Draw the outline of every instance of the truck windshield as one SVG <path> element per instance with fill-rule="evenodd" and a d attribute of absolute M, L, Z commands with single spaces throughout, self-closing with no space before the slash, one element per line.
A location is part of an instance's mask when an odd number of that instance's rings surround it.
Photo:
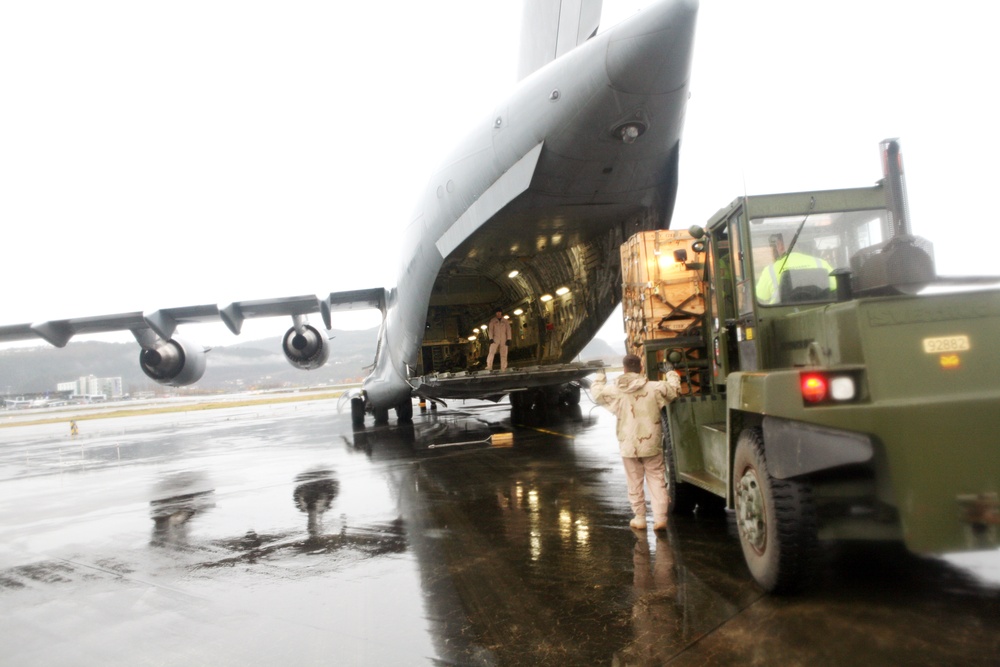
<path fill-rule="evenodd" d="M 758 218 L 750 220 L 752 262 L 755 280 L 755 292 L 758 302 L 765 305 L 779 305 L 791 303 L 834 301 L 836 282 L 829 275 L 835 269 L 842 268 L 856 270 L 851 261 L 860 251 L 880 243 L 887 238 L 888 215 L 885 209 L 866 210 Z"/>

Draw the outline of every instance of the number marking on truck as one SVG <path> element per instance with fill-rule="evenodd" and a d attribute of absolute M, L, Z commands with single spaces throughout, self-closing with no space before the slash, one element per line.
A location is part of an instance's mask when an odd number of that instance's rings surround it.
<path fill-rule="evenodd" d="M 923 348 L 925 353 L 932 354 L 966 351 L 970 350 L 970 344 L 968 336 L 964 335 L 957 335 L 944 337 L 928 338 L 923 339 Z"/>

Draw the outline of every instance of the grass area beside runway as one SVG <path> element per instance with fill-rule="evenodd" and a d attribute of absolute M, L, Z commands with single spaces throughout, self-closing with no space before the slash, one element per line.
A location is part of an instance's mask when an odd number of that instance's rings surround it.
<path fill-rule="evenodd" d="M 84 409 L 79 411 L 67 410 L 55 415 L 0 423 L 0 428 L 64 423 L 68 420 L 81 421 L 148 415 L 199 411 L 273 404 L 291 403 L 339 398 L 344 392 L 343 390 L 327 391 L 305 391 L 293 394 L 276 394 L 226 400 L 220 400 L 215 396 L 206 396 L 203 401 L 178 405 L 164 404 L 152 404 L 91 412 Z M 94 406 L 85 406 L 93 410 Z"/>

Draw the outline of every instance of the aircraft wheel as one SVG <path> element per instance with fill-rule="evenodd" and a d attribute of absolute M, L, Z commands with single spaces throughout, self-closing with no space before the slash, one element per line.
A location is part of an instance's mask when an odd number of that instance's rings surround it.
<path fill-rule="evenodd" d="M 817 554 L 817 531 L 816 516 L 810 485 L 796 480 L 780 480 L 772 478 L 768 472 L 764 455 L 764 443 L 761 429 L 745 429 L 739 436 L 734 456 L 733 475 L 736 521 L 742 548 L 749 570 L 756 581 L 767 592 L 792 592 L 801 588 L 808 582 Z"/>
<path fill-rule="evenodd" d="M 679 482 L 676 472 L 676 457 L 670 434 L 668 421 L 665 415 L 661 415 L 661 424 L 663 432 L 663 442 L 664 458 L 667 472 L 668 514 L 673 515 L 683 515 L 692 513 L 697 503 L 697 493 L 698 489 L 687 483 Z"/>
<path fill-rule="evenodd" d="M 561 386 L 546 386 L 541 389 L 543 402 L 546 407 L 556 407 L 561 404 L 562 400 Z"/>
<path fill-rule="evenodd" d="M 363 398 L 353 398 L 351 401 L 351 412 L 352 424 L 356 426 L 360 426 L 364 424 L 365 408 Z"/>
<path fill-rule="evenodd" d="M 388 408 L 384 408 L 374 407 L 373 410 L 374 420 L 376 424 L 384 424 L 388 423 Z"/>
<path fill-rule="evenodd" d="M 395 409 L 397 417 L 397 422 L 404 423 L 412 421 L 413 411 L 413 407 L 412 400 L 409 398 L 397 405 Z"/>
<path fill-rule="evenodd" d="M 523 413 L 523 408 L 522 401 L 519 395 L 522 392 L 513 392 L 508 395 L 511 411 L 511 418 L 514 420 L 520 419 Z"/>

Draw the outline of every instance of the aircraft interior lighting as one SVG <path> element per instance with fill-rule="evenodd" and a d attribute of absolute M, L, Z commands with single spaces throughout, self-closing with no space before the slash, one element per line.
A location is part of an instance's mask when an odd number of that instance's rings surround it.
<path fill-rule="evenodd" d="M 519 308 L 518 308 L 514 310 L 513 313 L 515 316 L 519 316 L 523 314 L 523 309 Z"/>
<path fill-rule="evenodd" d="M 568 287 L 562 286 L 556 289 L 556 295 L 561 296 L 565 295 L 566 294 L 570 291 Z"/>
<path fill-rule="evenodd" d="M 544 294 L 540 297 L 540 301 L 545 302 L 551 301 L 554 297 L 550 294 Z"/>
<path fill-rule="evenodd" d="M 518 276 L 519 275 L 519 271 L 515 269 L 509 272 L 508 277 L 512 279 Z"/>

